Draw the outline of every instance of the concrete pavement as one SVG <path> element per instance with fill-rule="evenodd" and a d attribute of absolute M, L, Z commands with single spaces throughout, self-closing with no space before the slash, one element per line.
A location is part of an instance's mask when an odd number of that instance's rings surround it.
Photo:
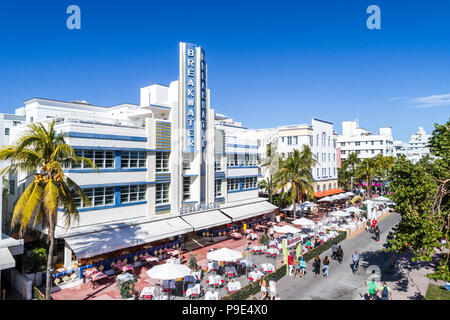
<path fill-rule="evenodd" d="M 284 276 L 277 284 L 279 294 L 281 299 L 298 300 L 359 300 L 364 299 L 364 295 L 367 291 L 364 281 L 372 275 L 372 270 L 375 270 L 376 278 L 380 280 L 382 270 L 386 268 L 391 263 L 391 254 L 380 251 L 385 243 L 390 229 L 400 221 L 400 215 L 396 213 L 392 213 L 379 222 L 381 233 L 379 242 L 374 241 L 373 234 L 364 231 L 350 239 L 347 239 L 341 243 L 344 253 L 344 258 L 341 265 L 336 261 L 331 260 L 330 265 L 328 278 L 323 278 L 322 274 L 319 278 L 315 278 L 312 269 L 312 259 L 307 265 L 307 273 L 303 279 L 299 278 L 294 279 L 292 276 Z M 361 257 L 359 270 L 356 274 L 352 274 L 351 267 L 352 260 L 351 257 L 356 249 Z M 331 257 L 331 248 L 320 256 L 322 260 L 326 256 Z"/>

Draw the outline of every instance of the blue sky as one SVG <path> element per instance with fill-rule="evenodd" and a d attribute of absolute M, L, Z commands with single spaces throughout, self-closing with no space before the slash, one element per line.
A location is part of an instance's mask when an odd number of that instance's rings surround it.
<path fill-rule="evenodd" d="M 65 1 L 3 1 L 0 13 L 0 112 L 12 112 L 33 96 L 70 101 L 83 99 L 95 105 L 110 106 L 126 102 L 139 104 L 139 88 L 155 83 L 167 85 L 178 77 L 178 41 L 201 44 L 206 50 L 212 106 L 217 112 L 227 114 L 252 129 L 310 122 L 312 116 L 333 122 L 337 131 L 341 132 L 341 121 L 359 118 L 361 127 L 375 132 L 379 126 L 392 126 L 394 138 L 405 140 L 421 126 L 430 134 L 434 124 L 448 121 L 450 106 L 450 5 L 448 1 L 355 0 L 327 1 L 322 0 L 308 1 L 217 1 L 136 1 L 77 0 Z M 81 7 L 81 30 L 71 31 L 66 28 L 66 9 L 71 3 Z M 371 3 L 381 7 L 381 30 L 368 30 L 366 9 Z"/>

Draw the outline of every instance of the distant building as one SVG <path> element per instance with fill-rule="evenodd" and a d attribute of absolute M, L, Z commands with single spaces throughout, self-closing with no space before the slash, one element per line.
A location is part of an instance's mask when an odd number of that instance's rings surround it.
<path fill-rule="evenodd" d="M 394 156 L 396 157 L 400 157 L 402 155 L 406 155 L 406 145 L 403 141 L 399 140 L 395 140 L 393 143 L 394 152 Z"/>
<path fill-rule="evenodd" d="M 371 158 L 380 154 L 384 156 L 393 156 L 394 152 L 392 130 L 390 126 L 379 128 L 378 134 L 374 134 L 364 129 L 359 127 L 359 121 L 342 121 L 342 135 L 338 136 L 337 139 L 338 148 L 340 148 L 341 159 L 346 160 L 351 153 L 355 152 L 360 159 Z"/>
<path fill-rule="evenodd" d="M 267 144 L 271 143 L 276 146 L 277 153 L 284 157 L 288 157 L 292 154 L 294 149 L 302 150 L 303 145 L 309 146 L 318 163 L 312 170 L 312 174 L 314 181 L 314 188 L 315 192 L 327 191 L 338 188 L 337 173 L 338 155 L 336 141 L 337 135 L 333 127 L 333 123 L 319 119 L 313 118 L 311 124 L 291 125 L 267 129 L 259 129 L 255 130 L 255 134 L 258 138 L 259 152 L 263 157 L 266 154 Z M 262 167 L 262 174 L 265 179 L 268 175 L 265 169 Z"/>
<path fill-rule="evenodd" d="M 416 163 L 427 154 L 430 154 L 430 151 L 428 145 L 431 135 L 427 134 L 423 128 L 424 127 L 419 127 L 417 134 L 412 134 L 406 148 L 407 159 L 414 163 Z"/>

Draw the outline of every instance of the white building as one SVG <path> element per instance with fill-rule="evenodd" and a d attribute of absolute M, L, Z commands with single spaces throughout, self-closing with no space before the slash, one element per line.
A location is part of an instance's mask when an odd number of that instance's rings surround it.
<path fill-rule="evenodd" d="M 423 128 L 424 127 L 419 127 L 417 134 L 412 134 L 406 148 L 406 153 L 407 159 L 414 163 L 416 163 L 427 154 L 430 154 L 430 151 L 428 145 L 431 135 L 427 134 Z"/>
<path fill-rule="evenodd" d="M 207 87 L 207 68 L 204 48 L 192 44 L 180 43 L 180 78 L 166 86 L 156 84 L 140 89 L 140 105 L 122 104 L 111 107 L 96 106 L 85 102 L 70 102 L 36 98 L 25 101 L 25 106 L 16 110 L 17 116 L 26 118 L 26 124 L 11 128 L 11 141 L 17 139 L 27 128 L 27 124 L 57 119 L 56 129 L 64 134 L 68 143 L 82 156 L 92 159 L 99 169 L 99 173 L 80 164 L 65 169 L 65 174 L 81 186 L 92 202 L 91 207 L 76 199 L 80 214 L 79 223 L 73 223 L 67 231 L 60 218 L 56 231 L 58 251 L 54 262 L 63 260 L 66 267 L 71 267 L 74 260 L 89 258 L 121 249 L 150 244 L 166 246 L 179 246 L 182 241 L 195 237 L 204 230 L 217 234 L 225 233 L 228 224 L 242 225 L 242 220 L 257 217 L 266 219 L 277 208 L 258 196 L 257 183 L 258 169 L 257 164 L 258 150 L 256 138 L 239 124 L 222 115 L 216 115 L 210 104 L 210 91 Z M 33 177 L 21 174 L 17 177 L 11 176 L 21 193 Z"/>
<path fill-rule="evenodd" d="M 376 157 L 379 153 L 384 156 L 393 156 L 394 154 L 392 131 L 391 127 L 381 127 L 376 135 L 364 129 L 359 127 L 359 120 L 353 121 L 342 121 L 342 135 L 339 135 L 337 139 L 338 147 L 340 150 L 341 159 L 345 161 L 350 153 L 355 152 L 360 159 Z"/>
<path fill-rule="evenodd" d="M 284 126 L 273 129 L 261 129 L 255 130 L 255 134 L 258 138 L 260 147 L 258 152 L 265 156 L 267 145 L 271 143 L 275 146 L 277 151 L 281 156 L 286 157 L 290 156 L 295 148 L 301 151 L 304 145 L 309 146 L 317 161 L 317 165 L 312 170 L 312 174 L 315 184 L 314 188 L 316 192 L 326 191 L 338 188 L 337 171 L 338 158 L 336 141 L 337 135 L 333 128 L 333 123 L 319 119 L 313 118 L 310 124 L 294 125 Z M 262 173 L 266 178 L 269 174 L 263 169 Z"/>
<path fill-rule="evenodd" d="M 395 157 L 399 157 L 402 155 L 406 155 L 406 146 L 404 142 L 400 140 L 394 140 L 393 143 L 394 155 Z"/>

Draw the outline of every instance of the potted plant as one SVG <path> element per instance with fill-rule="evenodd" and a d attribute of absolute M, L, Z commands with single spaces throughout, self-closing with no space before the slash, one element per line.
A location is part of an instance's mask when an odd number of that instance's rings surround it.
<path fill-rule="evenodd" d="M 268 235 L 266 234 L 262 234 L 260 238 L 259 239 L 259 243 L 264 244 L 262 245 L 267 245 L 270 241 L 270 239 Z"/>
<path fill-rule="evenodd" d="M 120 294 L 123 299 L 126 300 L 135 300 L 135 285 L 138 279 L 134 278 L 131 280 L 130 280 L 123 282 L 118 281 L 118 286 L 120 290 Z"/>
<path fill-rule="evenodd" d="M 190 269 L 191 268 L 193 271 L 197 271 L 199 267 L 198 264 L 197 259 L 195 254 L 190 254 L 188 264 Z"/>

